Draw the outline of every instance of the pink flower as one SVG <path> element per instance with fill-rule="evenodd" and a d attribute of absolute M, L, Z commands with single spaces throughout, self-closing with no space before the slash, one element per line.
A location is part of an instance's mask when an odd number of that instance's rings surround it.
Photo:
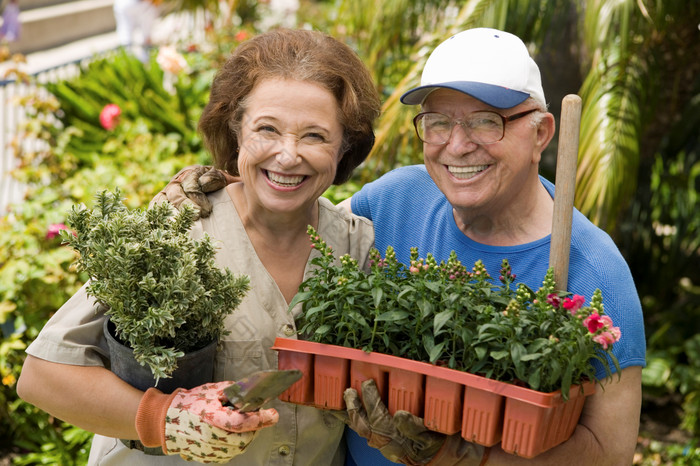
<path fill-rule="evenodd" d="M 119 106 L 115 104 L 106 104 L 100 113 L 99 118 L 100 123 L 103 128 L 107 130 L 113 130 L 117 126 L 121 112 L 121 110 Z"/>
<path fill-rule="evenodd" d="M 234 39 L 238 42 L 242 42 L 249 38 L 249 34 L 247 31 L 243 30 L 240 30 L 234 37 Z"/>
<path fill-rule="evenodd" d="M 599 329 L 604 328 L 604 324 L 601 320 L 601 316 L 596 312 L 594 312 L 583 321 L 583 325 L 587 327 L 590 333 L 596 333 Z"/>
<path fill-rule="evenodd" d="M 556 308 L 560 307 L 561 301 L 560 297 L 556 294 L 554 293 L 550 293 L 547 297 L 547 302 L 552 306 Z"/>
<path fill-rule="evenodd" d="M 563 307 L 571 312 L 572 315 L 575 315 L 577 311 L 581 308 L 585 301 L 584 297 L 580 295 L 575 295 L 571 298 L 568 297 L 564 299 L 563 303 Z"/>
<path fill-rule="evenodd" d="M 51 224 L 48 229 L 45 235 L 46 239 L 50 240 L 54 238 L 60 234 L 60 231 L 68 228 L 65 224 L 61 223 L 56 223 L 58 224 Z"/>
<path fill-rule="evenodd" d="M 608 331 L 604 331 L 598 335 L 594 336 L 593 339 L 595 342 L 600 344 L 604 349 L 608 349 L 608 346 L 618 341 L 620 337 L 620 332 L 618 327 L 614 327 Z"/>
<path fill-rule="evenodd" d="M 609 316 L 605 315 L 604 315 L 600 317 L 600 319 L 606 329 L 613 327 L 613 323 L 611 318 Z"/>
<path fill-rule="evenodd" d="M 416 274 L 419 273 L 419 268 L 414 266 L 411 266 L 409 269 L 409 270 L 412 274 Z"/>

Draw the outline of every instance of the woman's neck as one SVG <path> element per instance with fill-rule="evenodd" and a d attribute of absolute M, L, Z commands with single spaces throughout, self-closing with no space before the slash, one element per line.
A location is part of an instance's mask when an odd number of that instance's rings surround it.
<path fill-rule="evenodd" d="M 318 227 L 318 200 L 311 206 L 308 213 L 301 215 L 297 212 L 289 215 L 282 215 L 254 208 L 248 203 L 241 186 L 234 184 L 226 188 L 235 206 L 248 237 L 260 261 L 276 283 L 288 304 L 298 290 L 303 278 L 305 269 L 311 251 L 310 242 L 306 232 L 309 224 Z"/>

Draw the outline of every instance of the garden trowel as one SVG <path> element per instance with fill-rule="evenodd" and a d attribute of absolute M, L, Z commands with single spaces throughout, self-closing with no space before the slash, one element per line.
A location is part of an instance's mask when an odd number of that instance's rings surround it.
<path fill-rule="evenodd" d="M 302 374 L 300 370 L 295 369 L 291 370 L 264 370 L 256 372 L 247 377 L 236 382 L 224 389 L 224 394 L 227 398 L 230 404 L 241 412 L 248 412 L 257 410 L 269 401 L 277 397 L 294 383 L 301 378 Z"/>

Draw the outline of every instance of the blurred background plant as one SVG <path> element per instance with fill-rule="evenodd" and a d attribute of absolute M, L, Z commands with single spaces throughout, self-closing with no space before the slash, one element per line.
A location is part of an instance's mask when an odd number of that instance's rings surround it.
<path fill-rule="evenodd" d="M 385 104 L 376 128 L 377 141 L 372 154 L 350 182 L 325 193 L 334 203 L 346 198 L 368 181 L 397 166 L 422 162 L 422 153 L 410 123 L 416 109 L 399 104 L 400 94 L 419 83 L 420 73 L 430 51 L 449 35 L 465 28 L 484 26 L 507 30 L 523 37 L 539 63 L 552 114 L 558 119 L 561 99 L 568 93 L 581 94 L 583 105 L 576 206 L 614 237 L 631 267 L 644 308 L 648 345 L 648 367 L 643 371 L 644 395 L 641 438 L 635 464 L 700 464 L 700 447 L 690 439 L 700 437 L 700 270 L 700 210 L 697 203 L 700 174 L 700 2 L 629 0 L 301 0 L 295 19 L 297 25 L 323 30 L 351 44 L 370 67 Z M 265 22 L 270 0 L 162 0 L 167 12 L 186 10 L 205 19 L 206 41 L 169 43 L 187 64 L 181 69 L 172 68 L 155 52 L 147 65 L 120 51 L 85 65 L 77 77 L 44 86 L 51 93 L 26 96 L 22 102 L 32 113 L 13 144 L 20 164 L 14 175 L 28 187 L 24 201 L 12 206 L 0 220 L 0 450 L 14 452 L 16 464 L 85 464 L 89 435 L 18 400 L 13 387 L 24 359 L 24 349 L 54 311 L 85 281 L 70 267 L 75 258 L 56 236 L 72 203 L 88 202 L 97 189 L 122 189 L 130 207 L 143 206 L 180 168 L 195 163 L 211 163 L 196 133 L 196 123 L 208 95 L 209 83 L 218 65 L 237 44 L 271 25 Z M 557 136 L 543 157 L 542 174 L 554 180 Z M 26 150 L 26 140 L 39 141 L 39 149 Z"/>

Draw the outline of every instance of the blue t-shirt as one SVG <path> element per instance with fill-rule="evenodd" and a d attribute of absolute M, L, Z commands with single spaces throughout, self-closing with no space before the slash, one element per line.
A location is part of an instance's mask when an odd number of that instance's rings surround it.
<path fill-rule="evenodd" d="M 352 197 L 352 212 L 373 220 L 375 232 L 375 245 L 383 255 L 388 245 L 393 247 L 400 262 L 410 262 L 410 247 L 417 247 L 420 258 L 432 253 L 437 261 L 446 261 L 453 249 L 468 270 L 480 258 L 492 277 L 497 277 L 504 257 L 508 260 L 516 277 L 516 283 L 524 283 L 536 291 L 541 285 L 549 265 L 550 236 L 525 244 L 514 246 L 491 246 L 475 242 L 463 234 L 456 225 L 451 205 L 430 177 L 424 165 L 415 165 L 396 169 L 366 185 Z M 596 289 L 601 289 L 605 312 L 621 330 L 621 339 L 613 345 L 613 351 L 622 369 L 632 366 L 645 366 L 646 347 L 641 304 L 628 266 L 610 236 L 590 221 L 576 209 L 573 215 L 567 291 L 584 296 L 588 303 Z M 358 466 L 367 465 L 395 464 L 387 461 L 377 461 L 372 455 L 366 441 L 347 428 L 349 454 Z M 606 376 L 603 366 L 597 361 L 592 361 L 599 379 Z M 541 177 L 541 182 L 553 197 L 554 184 Z"/>

